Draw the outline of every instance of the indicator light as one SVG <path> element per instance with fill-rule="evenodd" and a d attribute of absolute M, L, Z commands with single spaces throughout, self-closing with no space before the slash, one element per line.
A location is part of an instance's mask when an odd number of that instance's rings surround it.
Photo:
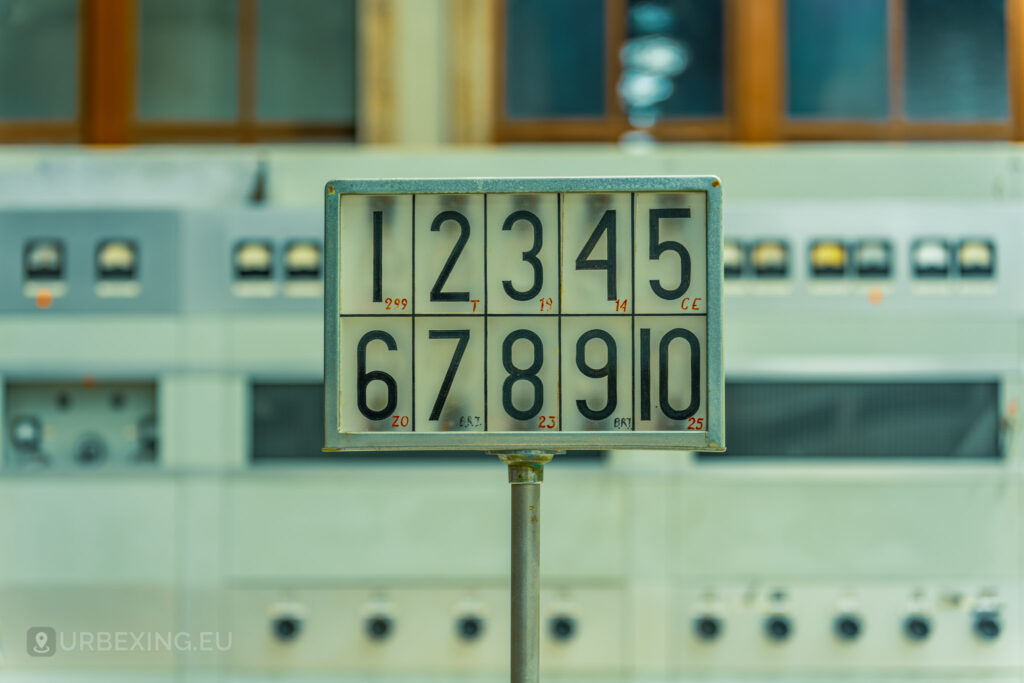
<path fill-rule="evenodd" d="M 854 250 L 854 261 L 856 265 L 856 271 L 859 276 L 887 277 L 891 274 L 892 266 L 892 245 L 886 240 L 876 239 L 874 240 L 862 240 L 858 242 Z"/>
<path fill-rule="evenodd" d="M 812 273 L 816 276 L 828 276 L 841 275 L 845 272 L 847 260 L 847 248 L 839 241 L 821 241 L 813 244 L 811 248 L 810 258 Z"/>
<path fill-rule="evenodd" d="M 264 242 L 247 241 L 239 243 L 235 250 L 234 257 L 235 274 L 237 278 L 251 280 L 270 279 L 272 271 L 272 248 L 270 243 Z"/>
<path fill-rule="evenodd" d="M 740 277 L 743 267 L 743 249 L 739 242 L 732 240 L 724 240 L 722 247 L 722 259 L 725 277 L 730 278 Z"/>
<path fill-rule="evenodd" d="M 785 242 L 778 240 L 759 241 L 753 248 L 751 254 L 751 259 L 755 273 L 758 277 L 785 276 L 788 270 L 788 248 Z"/>
<path fill-rule="evenodd" d="M 320 277 L 322 260 L 320 246 L 313 242 L 293 242 L 286 247 L 284 257 L 284 264 L 287 277 L 293 279 L 316 279 Z"/>
<path fill-rule="evenodd" d="M 950 275 L 951 256 L 948 244 L 944 240 L 928 238 L 917 241 L 912 248 L 911 259 L 914 274 L 919 277 L 944 277 Z"/>
<path fill-rule="evenodd" d="M 63 246 L 60 241 L 53 239 L 30 240 L 25 246 L 23 263 L 25 279 L 30 280 L 53 280 L 63 278 Z"/>
<path fill-rule="evenodd" d="M 987 277 L 993 275 L 995 268 L 995 247 L 990 241 L 975 239 L 969 239 L 961 242 L 958 251 L 959 272 L 963 276 L 974 276 Z"/>
<path fill-rule="evenodd" d="M 101 242 L 97 248 L 96 257 L 97 278 L 101 280 L 118 280 L 135 279 L 137 272 L 137 250 L 135 244 L 130 241 L 117 239 Z"/>

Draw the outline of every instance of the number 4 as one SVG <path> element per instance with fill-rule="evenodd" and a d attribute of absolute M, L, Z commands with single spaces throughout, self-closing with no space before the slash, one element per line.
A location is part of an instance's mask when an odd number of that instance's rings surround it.
<path fill-rule="evenodd" d="M 605 212 L 577 257 L 575 264 L 577 270 L 606 270 L 607 301 L 616 301 L 616 210 L 610 209 Z M 590 256 L 601 238 L 601 236 L 607 234 L 605 259 L 591 259 Z"/>

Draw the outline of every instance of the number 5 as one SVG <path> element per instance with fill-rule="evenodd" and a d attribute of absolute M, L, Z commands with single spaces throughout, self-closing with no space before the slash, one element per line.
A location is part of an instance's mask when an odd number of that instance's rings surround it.
<path fill-rule="evenodd" d="M 667 208 L 665 209 L 650 209 L 650 215 L 649 232 L 650 236 L 649 245 L 649 258 L 654 261 L 659 260 L 662 254 L 668 251 L 677 253 L 680 260 L 680 281 L 678 286 L 672 289 L 666 289 L 658 280 L 650 280 L 650 284 L 656 295 L 663 299 L 672 300 L 680 297 L 689 288 L 691 271 L 691 261 L 689 253 L 680 242 L 667 240 L 661 243 L 659 235 L 659 221 L 664 218 L 689 218 L 691 213 L 689 208 Z"/>

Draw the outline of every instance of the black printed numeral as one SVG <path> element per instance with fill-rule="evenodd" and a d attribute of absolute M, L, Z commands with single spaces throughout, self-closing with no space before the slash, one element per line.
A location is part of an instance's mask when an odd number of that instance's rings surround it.
<path fill-rule="evenodd" d="M 543 403 L 543 384 L 538 374 L 543 364 L 543 342 L 535 332 L 525 329 L 518 329 L 507 335 L 502 344 L 502 363 L 508 375 L 503 382 L 502 391 L 502 405 L 508 415 L 518 420 L 529 420 L 540 413 Z M 527 340 L 533 347 L 533 362 L 526 368 L 519 368 L 513 363 L 512 354 L 513 343 L 520 340 Z M 534 393 L 532 401 L 527 409 L 519 409 L 513 404 L 512 393 L 515 384 L 520 381 L 526 381 L 533 387 Z"/>
<path fill-rule="evenodd" d="M 541 220 L 533 213 L 526 210 L 519 210 L 509 215 L 503 224 L 502 231 L 511 231 L 516 224 L 523 222 L 527 223 L 532 227 L 533 237 L 533 243 L 530 249 L 522 253 L 522 260 L 532 266 L 533 272 L 533 281 L 530 287 L 524 291 L 520 291 L 513 286 L 511 280 L 504 280 L 502 284 L 507 295 L 517 301 L 527 301 L 533 299 L 541 291 L 543 284 L 543 268 L 538 256 L 543 244 L 543 234 Z"/>
<path fill-rule="evenodd" d="M 456 346 L 446 374 L 442 382 L 429 416 L 429 421 L 436 421 L 440 418 L 441 412 L 447 399 L 456 374 L 461 363 L 470 338 L 470 329 L 454 329 L 452 330 L 429 330 L 428 335 L 430 339 L 453 339 L 457 340 Z"/>
<path fill-rule="evenodd" d="M 617 298 L 616 277 L 616 210 L 610 209 L 605 212 L 575 260 L 576 270 L 604 270 L 606 274 L 606 297 L 608 301 L 613 301 Z M 606 236 L 606 258 L 602 259 L 589 258 L 602 236 Z"/>
<path fill-rule="evenodd" d="M 430 301 L 457 302 L 467 302 L 471 299 L 468 291 L 448 292 L 442 291 L 469 239 L 470 227 L 468 219 L 458 211 L 448 210 L 442 212 L 435 217 L 429 229 L 433 232 L 440 232 L 441 226 L 446 222 L 451 221 L 457 224 L 460 230 L 458 238 L 450 254 L 430 291 Z"/>
<path fill-rule="evenodd" d="M 382 302 L 382 233 L 383 211 L 373 211 L 372 239 L 372 302 Z"/>
<path fill-rule="evenodd" d="M 585 400 L 579 398 L 576 402 L 579 412 L 589 420 L 603 420 L 612 414 L 617 406 L 617 346 L 615 340 L 607 331 L 599 329 L 592 329 L 581 335 L 576 344 L 576 364 L 581 373 L 590 378 L 607 378 L 607 384 L 606 399 L 604 407 L 597 409 L 592 409 Z M 606 346 L 607 361 L 601 367 L 592 367 L 586 361 L 586 345 L 592 340 L 600 340 Z"/>
<path fill-rule="evenodd" d="M 366 349 L 370 342 L 377 341 L 383 342 L 389 351 L 397 351 L 397 343 L 392 335 L 382 330 L 371 330 L 362 336 L 357 345 L 357 404 L 359 412 L 368 419 L 376 421 L 382 420 L 392 415 L 397 405 L 398 395 L 396 379 L 383 370 L 366 371 Z M 387 390 L 387 397 L 384 408 L 378 410 L 369 407 L 367 399 L 367 388 L 370 383 L 375 381 L 383 382 Z"/>
<path fill-rule="evenodd" d="M 689 208 L 650 209 L 649 236 L 649 259 L 658 261 L 664 252 L 673 252 L 678 255 L 680 263 L 680 277 L 678 286 L 668 289 L 657 280 L 650 280 L 650 285 L 657 296 L 663 299 L 672 300 L 681 297 L 689 287 L 691 275 L 691 259 L 688 250 L 679 242 L 668 240 L 660 241 L 660 223 L 661 219 L 689 218 L 691 213 Z"/>
<path fill-rule="evenodd" d="M 681 328 L 674 328 L 663 335 L 659 344 L 658 365 L 659 405 L 661 410 L 670 420 L 683 420 L 695 414 L 700 407 L 700 347 L 699 340 L 691 331 Z M 685 409 L 678 409 L 671 405 L 669 395 L 669 358 L 670 344 L 677 339 L 685 340 L 690 346 L 690 403 Z M 640 420 L 651 420 L 651 330 L 647 328 L 640 328 Z"/>

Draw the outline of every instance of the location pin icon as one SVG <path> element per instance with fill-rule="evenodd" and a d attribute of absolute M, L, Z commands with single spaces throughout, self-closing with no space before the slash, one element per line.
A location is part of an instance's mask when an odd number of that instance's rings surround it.
<path fill-rule="evenodd" d="M 38 631 L 35 635 L 36 647 L 36 652 L 42 652 L 48 650 L 48 633 L 45 631 Z"/>

